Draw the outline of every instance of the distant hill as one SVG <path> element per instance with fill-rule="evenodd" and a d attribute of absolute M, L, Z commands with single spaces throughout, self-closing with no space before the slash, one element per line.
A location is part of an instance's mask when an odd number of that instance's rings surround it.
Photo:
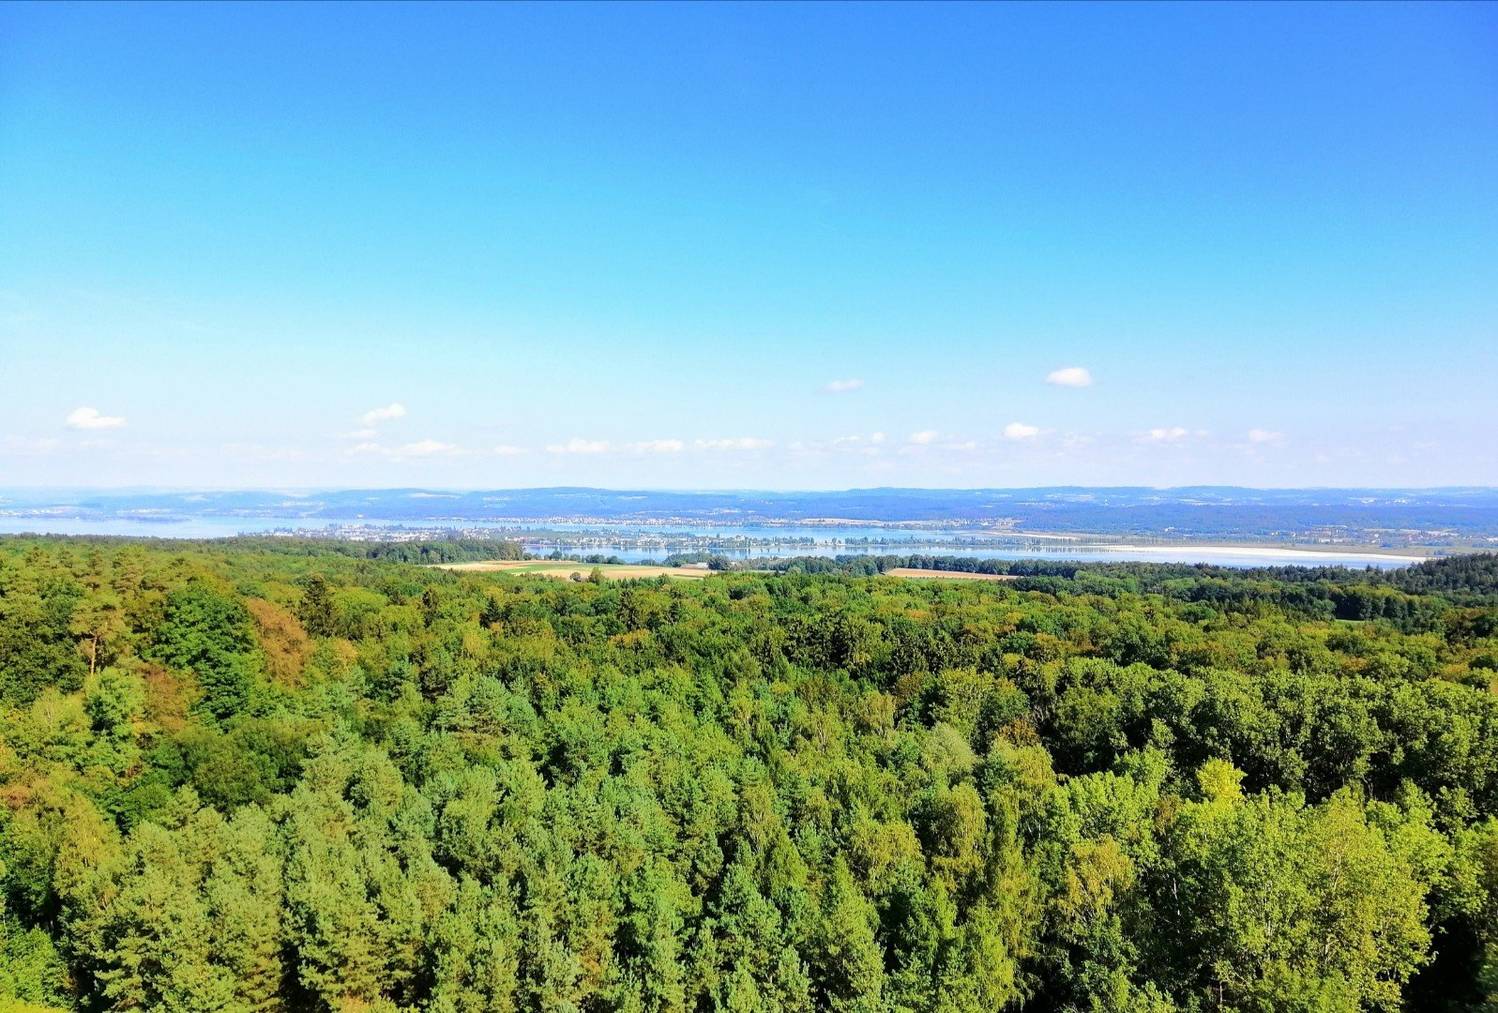
<path fill-rule="evenodd" d="M 459 491 L 408 488 L 300 491 L 0 490 L 0 512 L 21 516 L 68 516 L 168 521 L 196 517 L 283 518 L 290 523 L 370 520 L 393 522 L 577 519 L 620 522 L 670 519 L 696 523 L 755 523 L 836 518 L 854 521 L 962 523 L 1010 519 L 1020 531 L 1076 530 L 1108 534 L 1167 534 L 1177 537 L 1236 535 L 1257 537 L 1324 526 L 1449 532 L 1459 536 L 1498 535 L 1498 488 L 1402 489 L 1252 489 L 1239 487 L 963 489 L 877 488 L 819 492 L 618 490 L 576 487 Z"/>

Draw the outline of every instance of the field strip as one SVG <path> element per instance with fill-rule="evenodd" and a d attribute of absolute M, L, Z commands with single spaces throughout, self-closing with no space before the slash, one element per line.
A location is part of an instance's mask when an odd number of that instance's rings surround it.
<path fill-rule="evenodd" d="M 703 568 L 632 564 L 595 564 L 564 560 L 488 560 L 451 564 L 435 564 L 434 568 L 463 572 L 509 573 L 539 575 L 569 580 L 575 573 L 586 579 L 595 568 L 607 579 L 652 578 L 662 576 L 686 579 L 699 579 L 710 575 L 713 571 Z"/>
<path fill-rule="evenodd" d="M 1012 581 L 1018 579 L 1016 576 L 1004 574 L 992 574 L 963 571 L 900 567 L 884 571 L 884 575 L 912 578 L 920 578 L 992 581 Z"/>

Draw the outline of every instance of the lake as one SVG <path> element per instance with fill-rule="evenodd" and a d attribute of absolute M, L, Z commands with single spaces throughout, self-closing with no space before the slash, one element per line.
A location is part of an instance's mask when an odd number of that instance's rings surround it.
<path fill-rule="evenodd" d="M 1398 568 L 1418 560 L 1389 553 L 1362 551 L 1311 551 L 1268 544 L 1252 546 L 1125 544 L 1114 545 L 1025 538 L 996 539 L 992 533 L 942 528 L 781 525 L 766 526 L 618 525 L 551 523 L 544 526 L 437 520 L 396 522 L 364 518 L 357 523 L 369 535 L 386 528 L 393 535 L 452 530 L 519 539 L 529 552 L 544 555 L 557 550 L 569 555 L 611 554 L 630 562 L 662 558 L 676 552 L 708 551 L 740 560 L 789 555 L 929 554 L 974 558 L 1071 560 L 1089 562 L 1137 561 L 1211 564 L 1238 567 L 1299 565 Z M 322 525 L 283 518 L 198 516 L 151 519 L 80 517 L 61 513 L 43 516 L 0 516 L 0 533 L 33 533 L 203 539 L 283 531 L 294 525 L 304 532 L 347 531 L 348 525 Z"/>

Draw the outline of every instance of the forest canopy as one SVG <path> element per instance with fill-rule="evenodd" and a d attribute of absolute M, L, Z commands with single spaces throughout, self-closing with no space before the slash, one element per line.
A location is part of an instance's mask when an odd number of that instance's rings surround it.
<path fill-rule="evenodd" d="M 0 538 L 0 1008 L 82 1010 L 1081 1011 L 1498 1009 L 1498 566 L 1493 556 L 1436 562 L 1393 575 L 1347 571 L 1235 571 L 1138 565 L 1033 569 L 1011 583 L 897 579 L 877 563 L 782 561 L 777 572 L 726 572 L 701 580 L 568 581 L 429 568 L 494 546 L 402 547 Z"/>

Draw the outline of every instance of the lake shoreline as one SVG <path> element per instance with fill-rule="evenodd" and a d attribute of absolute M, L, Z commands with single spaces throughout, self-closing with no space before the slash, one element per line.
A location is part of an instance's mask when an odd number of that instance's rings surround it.
<path fill-rule="evenodd" d="M 707 524 L 693 529 L 675 525 L 653 528 L 637 524 L 598 524 L 572 530 L 538 526 L 528 530 L 496 525 L 457 525 L 434 520 L 418 527 L 371 522 L 359 526 L 288 529 L 269 520 L 247 524 L 244 518 L 199 518 L 181 525 L 113 519 L 103 523 L 75 518 L 0 518 L 0 532 L 16 535 L 31 534 L 211 540 L 240 537 L 291 538 L 337 541 L 438 541 L 450 538 L 493 538 L 519 542 L 533 556 L 615 556 L 633 564 L 684 555 L 720 555 L 738 561 L 772 558 L 859 556 L 951 556 L 972 559 L 1035 559 L 1059 562 L 1114 562 L 1133 561 L 1236 566 L 1330 566 L 1391 568 L 1480 549 L 1461 547 L 1355 545 L 1226 538 L 1200 541 L 1135 534 L 1131 537 L 1074 531 L 1019 531 L 991 532 L 904 528 L 898 537 L 870 538 L 868 527 L 838 529 L 743 526 L 727 529 Z"/>

